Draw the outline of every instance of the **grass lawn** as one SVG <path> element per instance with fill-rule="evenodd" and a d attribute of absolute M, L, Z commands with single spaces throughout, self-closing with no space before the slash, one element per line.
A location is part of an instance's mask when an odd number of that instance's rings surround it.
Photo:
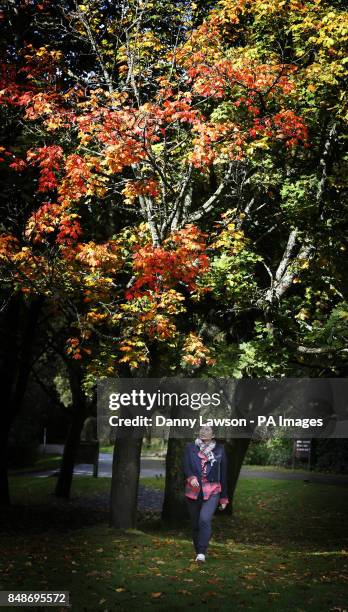
<path fill-rule="evenodd" d="M 35 462 L 32 466 L 25 467 L 21 468 L 11 469 L 9 471 L 10 474 L 21 473 L 26 473 L 42 471 L 54 469 L 59 469 L 61 463 L 62 455 L 41 455 Z"/>
<path fill-rule="evenodd" d="M 14 506 L 12 516 L 17 513 L 17 524 L 8 523 L 7 531 L 0 536 L 1 557 L 0 590 L 46 590 L 61 589 L 70 591 L 73 611 L 96 610 L 111 611 L 154 607 L 159 610 L 182 610 L 191 609 L 272 611 L 341 612 L 348 607 L 348 543 L 347 538 L 348 488 L 293 481 L 245 479 L 239 481 L 232 518 L 218 514 L 213 523 L 214 536 L 210 546 L 206 565 L 201 568 L 194 564 L 189 525 L 185 523 L 177 530 L 162 527 L 157 514 L 149 513 L 140 516 L 137 531 L 119 532 L 108 527 L 105 508 L 98 509 L 98 499 L 107 499 L 110 482 L 109 478 L 74 477 L 72 501 L 55 500 L 51 493 L 55 481 L 51 478 L 17 477 L 10 479 Z M 163 488 L 163 479 L 143 479 L 142 484 L 150 488 Z M 94 511 L 82 512 L 83 500 L 95 506 Z M 1 517 L 0 527 L 6 525 L 6 517 Z M 89 524 L 86 516 L 92 517 Z M 70 518 L 65 520 L 67 511 Z"/>
<path fill-rule="evenodd" d="M 113 452 L 114 447 L 110 445 L 106 445 L 108 446 L 100 446 L 99 451 L 102 453 L 107 453 L 112 454 Z"/>

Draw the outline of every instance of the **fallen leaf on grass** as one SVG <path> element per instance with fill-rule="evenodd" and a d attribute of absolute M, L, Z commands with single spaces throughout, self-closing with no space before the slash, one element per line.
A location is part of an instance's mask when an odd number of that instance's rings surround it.
<path fill-rule="evenodd" d="M 154 598 L 159 598 L 162 594 L 162 592 L 153 592 L 152 594 L 151 592 L 151 597 Z"/>
<path fill-rule="evenodd" d="M 115 592 L 122 593 L 120 592 L 125 592 L 126 590 L 125 588 L 119 587 L 120 588 L 115 588 Z"/>
<path fill-rule="evenodd" d="M 211 584 L 217 584 L 217 583 L 222 581 L 222 579 L 217 577 L 209 579 L 206 581 Z"/>

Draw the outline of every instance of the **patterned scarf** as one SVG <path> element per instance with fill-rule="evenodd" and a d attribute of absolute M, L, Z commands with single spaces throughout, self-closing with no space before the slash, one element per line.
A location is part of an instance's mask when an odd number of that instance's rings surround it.
<path fill-rule="evenodd" d="M 200 438 L 195 439 L 195 443 L 199 448 L 202 453 L 207 457 L 211 464 L 212 466 L 216 460 L 214 455 L 213 452 L 212 452 L 216 445 L 216 441 L 214 439 L 207 443 L 203 442 Z"/>

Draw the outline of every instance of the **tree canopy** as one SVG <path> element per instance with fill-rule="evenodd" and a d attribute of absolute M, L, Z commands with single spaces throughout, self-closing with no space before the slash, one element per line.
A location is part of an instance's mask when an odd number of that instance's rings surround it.
<path fill-rule="evenodd" d="M 67 355 L 83 364 L 86 388 L 92 388 L 97 377 L 139 372 L 154 373 L 163 371 L 195 373 L 202 368 L 214 373 L 236 376 L 328 375 L 345 374 L 348 311 L 346 289 L 346 256 L 347 208 L 345 197 L 346 55 L 347 13 L 342 2 L 223 0 L 215 3 L 132 0 L 70 2 L 28 1 L 6 2 L 2 13 L 5 29 L 0 97 L 2 118 L 1 172 L 3 179 L 0 261 L 5 305 L 15 293 L 27 301 L 41 295 L 53 328 L 61 334 Z"/>

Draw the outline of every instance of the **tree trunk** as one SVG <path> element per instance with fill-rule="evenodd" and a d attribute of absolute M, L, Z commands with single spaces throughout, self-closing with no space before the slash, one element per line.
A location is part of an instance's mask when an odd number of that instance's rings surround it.
<path fill-rule="evenodd" d="M 110 526 L 115 528 L 122 529 L 134 528 L 136 525 L 137 507 L 138 487 L 139 482 L 142 438 L 134 438 L 127 437 L 123 438 L 117 438 L 114 449 L 113 458 L 112 476 L 110 506 Z"/>
<path fill-rule="evenodd" d="M 10 505 L 10 499 L 8 479 L 8 464 L 7 460 L 8 450 L 8 437 L 13 423 L 21 408 L 30 373 L 33 348 L 37 325 L 43 302 L 43 298 L 34 299 L 27 307 L 18 297 L 10 303 L 2 324 L 2 335 L 1 376 L 3 381 L 2 394 L 2 409 L 0 415 L 1 420 L 0 443 L 0 505 Z"/>
<path fill-rule="evenodd" d="M 241 468 L 243 461 L 250 443 L 250 438 L 237 438 L 224 443 L 227 458 L 228 466 L 227 483 L 229 503 L 226 508 L 225 513 L 229 514 L 233 514 L 233 499 Z"/>
<path fill-rule="evenodd" d="M 175 439 L 169 437 L 166 459 L 166 477 L 164 501 L 162 511 L 162 518 L 166 523 L 175 524 L 180 522 L 187 517 L 187 511 L 185 503 L 184 490 L 184 477 L 182 463 L 183 453 L 187 440 Z"/>
<path fill-rule="evenodd" d="M 8 448 L 8 429 L 2 429 L 0 435 L 0 506 L 10 505 L 9 483 L 8 480 L 8 460 L 7 456 Z"/>
<path fill-rule="evenodd" d="M 87 415 L 87 404 L 86 397 L 82 389 L 82 381 L 83 373 L 81 368 L 77 363 L 69 362 L 68 367 L 70 386 L 72 394 L 72 419 L 64 447 L 62 462 L 55 490 L 55 496 L 68 499 L 70 495 L 72 481 L 76 455 L 80 442 L 80 437 L 84 422 Z"/>
<path fill-rule="evenodd" d="M 262 379 L 249 379 L 251 380 L 242 379 L 237 383 L 235 399 L 236 416 L 241 417 L 247 417 L 250 411 L 254 415 L 263 413 L 263 408 L 265 399 L 267 392 L 267 385 L 265 386 Z M 230 503 L 227 506 L 225 511 L 228 515 L 233 513 L 233 500 L 242 464 L 249 446 L 254 426 L 252 426 L 249 431 L 250 437 L 246 438 L 237 438 L 229 440 L 224 444 L 228 462 L 227 483 L 228 495 Z"/>

